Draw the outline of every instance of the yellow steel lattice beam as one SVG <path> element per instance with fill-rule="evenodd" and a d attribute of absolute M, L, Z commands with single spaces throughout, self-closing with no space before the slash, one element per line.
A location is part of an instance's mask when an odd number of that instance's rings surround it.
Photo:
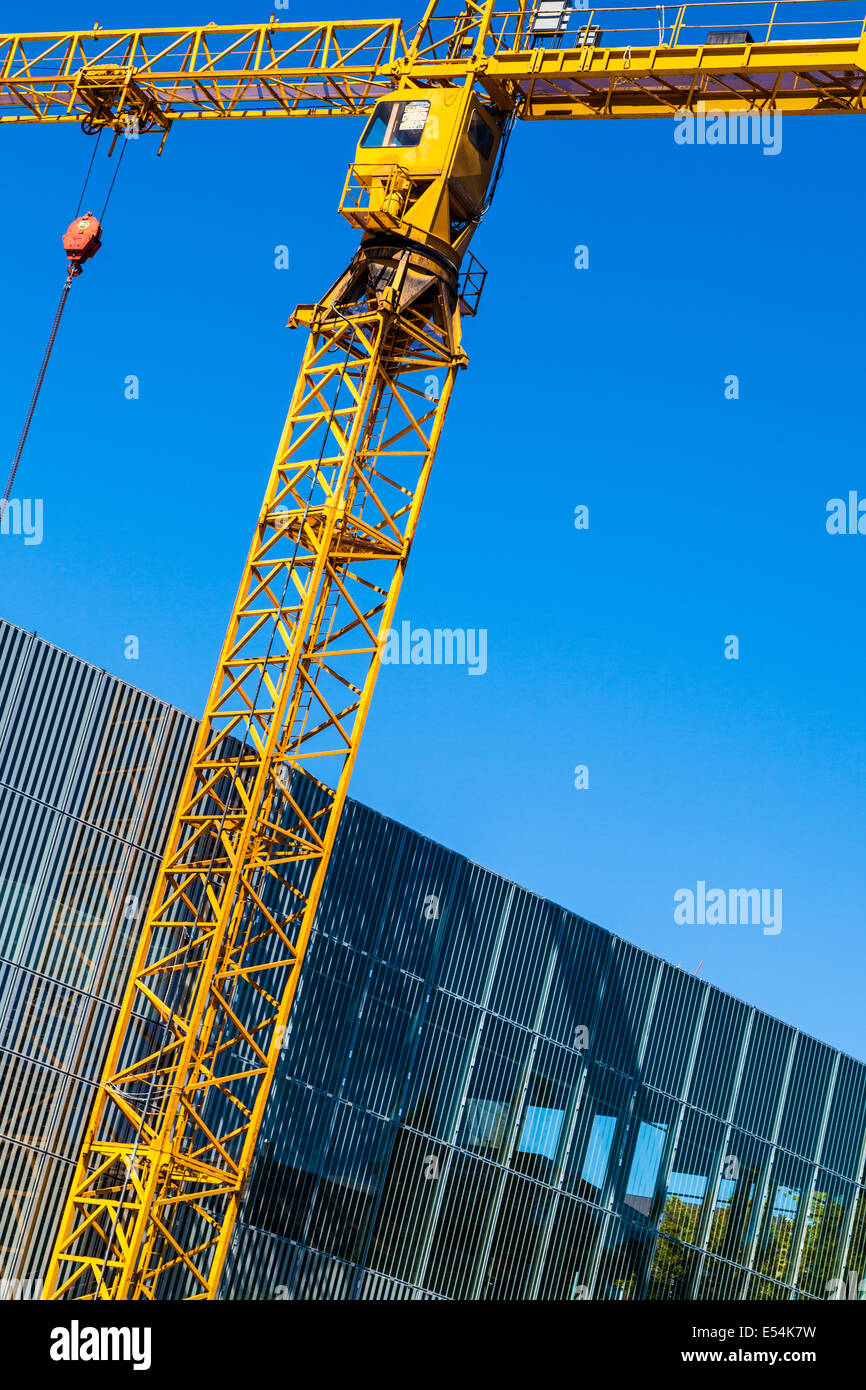
<path fill-rule="evenodd" d="M 369 114 L 377 100 L 405 78 L 423 84 L 461 85 L 471 79 L 503 108 L 517 107 L 525 119 L 663 117 L 704 102 L 727 111 L 771 106 L 790 113 L 862 111 L 866 57 L 863 14 L 851 0 L 731 0 L 724 4 L 671 6 L 669 22 L 657 6 L 575 8 L 555 34 L 533 31 L 533 5 L 468 5 L 465 11 L 436 3 L 411 34 L 399 19 L 296 24 L 189 27 L 0 35 L 0 122 L 122 122 L 153 113 L 157 125 L 192 119 L 246 119 Z M 722 26 L 747 30 L 752 41 L 739 44 L 706 42 L 711 31 Z"/>
<path fill-rule="evenodd" d="M 0 122 L 87 122 L 93 114 L 92 92 L 120 73 L 149 96 L 166 120 L 252 118 L 268 116 L 355 115 L 369 111 L 377 95 L 394 87 L 388 71 L 407 52 L 399 19 L 313 23 L 108 30 L 0 35 Z M 121 90 L 113 112 L 116 118 L 135 114 Z"/>
<path fill-rule="evenodd" d="M 420 310 L 393 312 L 373 307 L 349 317 L 328 307 L 299 312 L 312 331 L 176 816 L 47 1278 L 47 1297 L 213 1298 L 249 1167 L 377 671 L 380 631 L 390 625 L 456 371 L 465 361 L 459 342 L 459 310 L 437 322 Z M 441 387 L 436 400 L 424 393 L 432 373 Z"/>

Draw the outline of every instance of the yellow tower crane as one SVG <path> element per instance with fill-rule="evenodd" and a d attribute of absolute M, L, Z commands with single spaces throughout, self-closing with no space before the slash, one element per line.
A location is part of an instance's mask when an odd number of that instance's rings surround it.
<path fill-rule="evenodd" d="M 795 0 L 592 10 L 553 0 L 513 4 L 467 0 L 461 12 L 433 0 L 417 28 L 387 20 L 0 35 L 0 123 L 77 122 L 92 130 L 169 132 L 175 121 L 340 116 L 368 117 L 347 176 L 339 211 L 362 234 L 355 258 L 318 303 L 298 307 L 290 321 L 309 330 L 304 357 L 73 1179 L 44 1285 L 47 1299 L 216 1298 L 376 678 L 380 644 L 392 618 L 457 371 L 468 364 L 461 340 L 462 319 L 476 312 L 484 274 L 468 247 L 488 204 L 514 120 L 665 118 L 711 110 L 749 123 L 765 113 L 863 113 L 866 47 L 862 9 L 841 0 Z"/>

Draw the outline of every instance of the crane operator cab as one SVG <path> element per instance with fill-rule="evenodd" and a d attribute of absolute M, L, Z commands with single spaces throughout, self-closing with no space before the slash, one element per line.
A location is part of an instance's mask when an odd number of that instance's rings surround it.
<path fill-rule="evenodd" d="M 402 221 L 410 234 L 446 252 L 456 250 L 459 261 L 461 234 L 480 215 L 492 176 L 501 139 L 503 116 L 472 95 L 468 103 L 462 90 L 445 88 L 414 89 L 378 103 L 357 146 L 353 172 L 359 186 L 368 191 L 370 227 L 392 219 L 394 228 Z"/>
<path fill-rule="evenodd" d="M 397 284 L 398 262 L 410 271 L 410 281 L 417 286 L 418 273 L 455 285 L 460 263 L 485 206 L 502 140 L 507 115 L 462 88 L 409 86 L 378 102 L 359 140 L 339 209 L 350 224 L 363 232 L 361 247 L 350 268 L 331 290 L 330 303 L 342 305 L 375 294 L 380 300 L 386 287 Z M 399 289 L 400 306 L 406 306 L 405 292 Z M 363 271 L 364 289 L 357 277 Z"/>

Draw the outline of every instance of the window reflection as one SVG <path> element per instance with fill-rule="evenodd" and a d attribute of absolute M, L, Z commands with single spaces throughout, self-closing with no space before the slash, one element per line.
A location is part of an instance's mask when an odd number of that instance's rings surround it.
<path fill-rule="evenodd" d="M 555 1158 L 564 1119 L 564 1111 L 529 1105 L 527 1109 L 519 1147 L 520 1153 L 535 1154 L 551 1160 Z"/>
<path fill-rule="evenodd" d="M 625 1201 L 626 1205 L 646 1216 L 650 1215 L 656 1184 L 667 1137 L 667 1125 L 641 1121 L 626 1188 Z"/>

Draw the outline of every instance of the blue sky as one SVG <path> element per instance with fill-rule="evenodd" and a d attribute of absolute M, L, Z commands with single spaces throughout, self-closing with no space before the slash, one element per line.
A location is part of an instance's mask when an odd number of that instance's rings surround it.
<path fill-rule="evenodd" d="M 866 125 L 846 116 L 787 119 L 780 154 L 766 158 L 758 147 L 681 147 L 669 121 L 519 125 L 493 206 L 472 247 L 489 272 L 479 317 L 465 326 L 471 369 L 460 376 L 397 616 L 417 626 L 487 629 L 488 673 L 438 666 L 384 666 L 352 787 L 359 799 L 692 971 L 858 1056 L 863 1056 L 864 879 L 864 536 L 828 536 L 826 502 L 866 486 L 862 447 L 862 197 L 857 180 Z M 295 303 L 315 300 L 345 266 L 358 240 L 335 211 L 360 126 L 348 120 L 176 126 L 160 159 L 151 140 L 130 143 L 106 223 L 103 250 L 74 287 L 14 495 L 44 500 L 43 544 L 0 537 L 0 610 L 5 617 L 196 714 L 203 704 L 299 362 L 302 338 L 283 326 Z M 16 128 L 1 133 L 7 209 L 0 377 L 4 446 L 11 457 L 65 270 L 59 237 L 73 215 L 92 146 L 77 128 Z M 782 888 L 784 929 L 675 923 L 674 892 L 703 880 L 709 888 Z M 269 7 L 210 0 L 206 8 L 153 2 L 98 6 L 101 24 L 266 20 Z M 92 26 L 93 5 L 43 3 L 40 27 Z M 5 28 L 32 28 L 32 6 L 7 0 Z M 94 202 L 113 170 L 101 155 L 94 174 Z M 379 11 L 339 0 L 334 18 Z M 140 660 L 123 659 L 126 635 L 140 637 Z M 290 269 L 274 269 L 274 246 L 290 247 Z M 589 530 L 574 529 L 576 505 L 590 507 Z M 739 636 L 739 661 L 723 658 L 727 635 Z M 139 376 L 140 399 L 124 399 L 127 375 Z M 725 377 L 739 377 L 739 400 L 725 400 Z M 325 14 L 293 0 L 291 19 Z M 589 767 L 589 788 L 574 789 L 576 765 Z M 589 269 L 574 269 L 577 245 L 589 247 Z"/>

